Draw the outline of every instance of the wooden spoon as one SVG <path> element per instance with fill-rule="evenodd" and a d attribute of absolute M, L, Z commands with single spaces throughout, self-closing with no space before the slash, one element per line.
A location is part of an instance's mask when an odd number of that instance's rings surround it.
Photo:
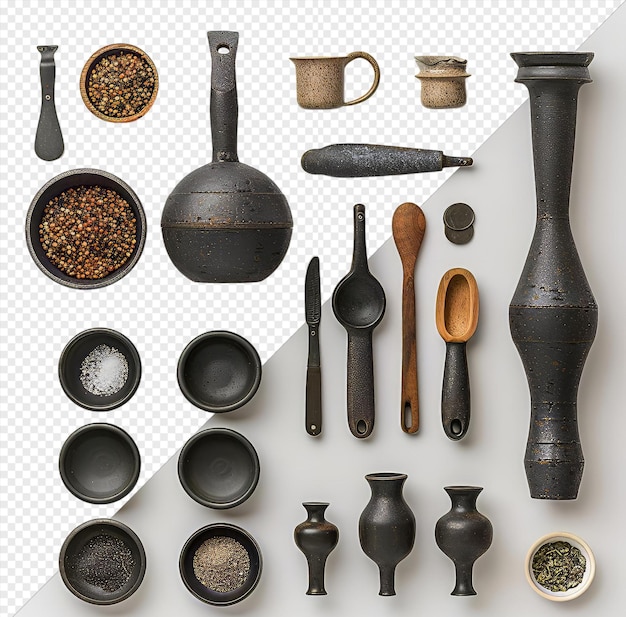
<path fill-rule="evenodd" d="M 477 283 L 471 272 L 462 268 L 454 268 L 445 273 L 438 288 L 436 304 L 436 324 L 439 333 L 446 343 L 446 354 L 442 392 L 442 420 L 444 431 L 451 440 L 459 440 L 464 437 L 468 430 L 470 418 L 470 389 L 466 350 L 466 343 L 474 333 L 477 327 L 479 311 L 479 297 Z"/>
<path fill-rule="evenodd" d="M 392 221 L 393 236 L 403 267 L 402 324 L 402 375 L 401 426 L 404 432 L 411 433 L 417 433 L 419 426 L 418 382 L 417 365 L 416 327 L 414 274 L 416 262 L 426 228 L 426 221 L 422 209 L 414 203 L 407 202 L 402 204 L 395 210 Z"/>

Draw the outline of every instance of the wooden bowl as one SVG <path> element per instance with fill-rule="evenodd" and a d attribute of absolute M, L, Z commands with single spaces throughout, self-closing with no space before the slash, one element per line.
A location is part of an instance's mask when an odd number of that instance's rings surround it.
<path fill-rule="evenodd" d="M 129 44 L 119 43 L 121 44 L 112 44 L 104 47 L 95 52 L 84 65 L 80 78 L 80 90 L 83 101 L 87 108 L 97 117 L 108 122 L 121 123 L 134 121 L 146 114 L 155 102 L 157 96 L 159 84 L 158 73 L 153 61 L 144 51 L 137 47 Z M 133 54 L 139 57 L 149 65 L 153 70 L 155 82 L 153 91 L 150 99 L 146 105 L 139 111 L 135 114 L 129 116 L 121 117 L 108 116 L 104 114 L 94 106 L 89 96 L 87 88 L 90 74 L 99 61 L 108 56 L 119 54 L 120 52 L 124 52 Z"/>

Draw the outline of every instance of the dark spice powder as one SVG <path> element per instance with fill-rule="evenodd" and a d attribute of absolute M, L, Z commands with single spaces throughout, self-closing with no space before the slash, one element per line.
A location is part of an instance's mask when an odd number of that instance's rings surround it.
<path fill-rule="evenodd" d="M 104 534 L 94 536 L 74 557 L 70 566 L 86 583 L 96 586 L 106 592 L 112 593 L 120 589 L 130 580 L 135 563 L 131 550 L 122 539 Z"/>
<path fill-rule="evenodd" d="M 45 208 L 39 228 L 40 241 L 48 259 L 64 273 L 78 279 L 100 279 L 121 267 L 131 255 L 136 243 L 137 222 L 133 211 L 126 200 L 113 190 L 97 186 L 80 186 L 68 189 L 50 201 Z"/>
<path fill-rule="evenodd" d="M 578 586 L 582 581 L 586 566 L 586 560 L 579 549 L 564 541 L 543 544 L 535 553 L 532 560 L 532 568 L 536 581 L 543 587 L 554 592 L 564 592 L 571 588 Z"/>
<path fill-rule="evenodd" d="M 208 539 L 196 550 L 193 560 L 194 574 L 200 583 L 211 590 L 224 593 L 233 591 L 244 584 L 250 571 L 250 559 L 247 551 L 242 544 L 233 538 L 224 536 L 217 536 Z"/>
<path fill-rule="evenodd" d="M 123 118 L 133 116 L 140 112 L 150 102 L 155 86 L 155 74 L 151 65 L 142 57 L 132 52 L 119 51 L 119 54 L 105 56 L 93 67 L 88 76 L 87 93 L 91 102 L 98 111 L 104 115 L 113 118 Z"/>

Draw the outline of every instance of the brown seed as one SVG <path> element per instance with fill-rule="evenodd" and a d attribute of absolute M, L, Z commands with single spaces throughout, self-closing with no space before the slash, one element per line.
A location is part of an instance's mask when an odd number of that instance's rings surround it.
<path fill-rule="evenodd" d="M 132 237 L 134 245 L 137 231 L 136 218 L 128 203 L 119 195 L 113 191 L 97 186 L 82 186 L 68 189 L 52 200 L 49 207 L 45 209 L 39 229 L 40 241 L 48 258 L 65 273 L 76 278 L 98 279 L 116 270 L 126 262 L 132 253 L 125 238 Z M 99 204 L 91 208 L 90 203 Z"/>
<path fill-rule="evenodd" d="M 137 114 L 150 102 L 154 89 L 154 80 L 152 68 L 142 57 L 132 52 L 119 51 L 119 53 L 102 59 L 93 67 L 88 77 L 87 92 L 89 99 L 97 110 L 104 115 L 112 117 L 127 117 Z"/>

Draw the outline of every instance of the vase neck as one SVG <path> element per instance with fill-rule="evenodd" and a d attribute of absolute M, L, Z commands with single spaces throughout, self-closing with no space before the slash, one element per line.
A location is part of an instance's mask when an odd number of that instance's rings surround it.
<path fill-rule="evenodd" d="M 476 510 L 476 504 L 478 496 L 483 489 L 480 487 L 444 487 L 450 497 L 452 504 L 452 508 L 459 511 L 465 511 Z"/>
<path fill-rule="evenodd" d="M 325 519 L 325 512 L 329 505 L 328 503 L 316 502 L 304 502 L 303 505 L 307 512 L 309 522 L 323 522 Z"/>
<path fill-rule="evenodd" d="M 591 81 L 587 67 L 593 55 L 583 53 L 567 54 L 552 53 L 548 54 L 511 54 L 520 68 L 516 80 L 528 88 L 530 97 L 532 140 L 537 203 L 537 214 L 539 218 L 568 217 L 575 137 L 578 91 L 583 84 Z"/>
<path fill-rule="evenodd" d="M 365 477 L 370 487 L 373 496 L 381 497 L 394 498 L 402 497 L 403 486 L 407 478 L 407 476 L 403 474 L 384 474 L 371 474 Z"/>

